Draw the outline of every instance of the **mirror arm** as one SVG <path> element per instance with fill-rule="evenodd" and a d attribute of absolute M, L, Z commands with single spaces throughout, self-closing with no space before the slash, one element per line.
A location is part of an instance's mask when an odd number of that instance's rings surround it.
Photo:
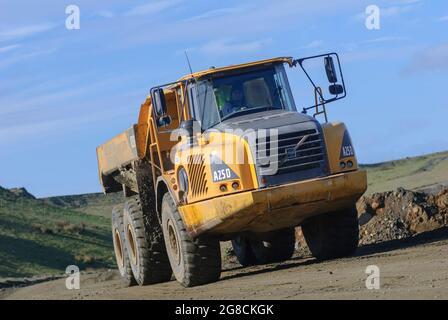
<path fill-rule="evenodd" d="M 298 59 L 293 61 L 293 65 L 299 65 L 314 88 L 316 91 L 318 87 L 316 85 L 306 70 L 303 66 L 303 63 L 304 59 Z M 321 93 L 320 95 L 321 99 L 325 101 Z"/>
<path fill-rule="evenodd" d="M 343 94 L 339 96 L 339 94 L 332 98 L 325 100 L 321 91 L 316 91 L 322 101 L 318 105 L 318 106 L 338 100 L 346 97 L 346 91 L 344 79 L 338 54 L 334 52 L 323 54 L 302 58 L 299 58 L 292 61 L 292 66 L 296 68 L 298 64 L 315 90 L 318 90 L 316 85 L 304 67 L 303 64 L 304 61 L 310 59 L 322 57 L 327 57 L 335 54 L 337 61 L 343 89 Z M 304 107 L 302 113 L 308 113 L 306 111 L 317 107 L 315 105 L 308 107 Z"/>

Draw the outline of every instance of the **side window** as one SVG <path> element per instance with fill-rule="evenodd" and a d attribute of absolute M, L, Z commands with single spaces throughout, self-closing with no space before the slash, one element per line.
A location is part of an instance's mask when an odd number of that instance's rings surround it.
<path fill-rule="evenodd" d="M 192 84 L 188 85 L 188 94 L 187 92 L 188 97 L 188 101 L 190 109 L 192 116 L 193 117 L 197 119 L 197 110 L 194 108 L 198 105 L 197 104 L 195 100 L 196 95 L 194 89 L 194 85 L 190 85 Z"/>
<path fill-rule="evenodd" d="M 197 93 L 196 84 L 189 84 L 188 87 L 188 99 L 190 111 L 192 117 L 199 121 L 201 116 L 200 115 L 201 113 L 199 109 L 199 104 L 197 100 Z"/>
<path fill-rule="evenodd" d="M 208 81 L 204 81 L 196 87 L 197 91 L 197 100 L 199 107 L 200 118 L 196 119 L 201 122 L 201 127 L 205 130 L 209 128 L 213 125 L 219 122 L 219 116 L 215 96 L 212 85 Z"/>

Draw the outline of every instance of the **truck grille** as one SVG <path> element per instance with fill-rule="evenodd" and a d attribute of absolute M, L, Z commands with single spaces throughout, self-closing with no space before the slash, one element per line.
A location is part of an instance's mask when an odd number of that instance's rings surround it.
<path fill-rule="evenodd" d="M 260 173 L 263 175 L 283 174 L 291 172 L 304 171 L 324 167 L 326 157 L 323 140 L 320 132 L 314 128 L 308 130 L 279 134 L 277 145 L 268 139 L 261 140 L 256 142 L 257 164 L 260 169 Z M 298 148 L 297 145 L 301 140 L 302 142 Z M 276 169 L 276 172 L 272 172 L 272 169 Z M 277 157 L 274 155 L 277 151 Z M 305 136 L 306 138 L 302 141 Z"/>
<path fill-rule="evenodd" d="M 204 154 L 197 154 L 199 155 L 188 156 L 188 166 L 187 164 L 189 179 L 190 177 L 190 183 L 191 193 L 193 197 L 201 196 L 207 193 L 208 190 L 205 170 L 204 159 Z"/>

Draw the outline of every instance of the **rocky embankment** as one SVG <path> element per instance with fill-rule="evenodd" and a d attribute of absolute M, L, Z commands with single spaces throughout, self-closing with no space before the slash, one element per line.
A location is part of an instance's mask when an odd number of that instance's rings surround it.
<path fill-rule="evenodd" d="M 375 193 L 370 196 L 364 196 L 358 201 L 357 206 L 360 228 L 360 240 L 359 244 L 362 245 L 407 238 L 424 232 L 431 231 L 448 226 L 448 187 L 434 194 L 411 191 L 400 188 L 394 191 Z M 299 227 L 297 228 L 296 235 L 298 242 L 298 250 L 306 248 L 306 242 Z"/>

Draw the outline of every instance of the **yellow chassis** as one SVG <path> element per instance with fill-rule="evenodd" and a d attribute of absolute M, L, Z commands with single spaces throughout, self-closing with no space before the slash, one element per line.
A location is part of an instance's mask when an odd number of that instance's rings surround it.
<path fill-rule="evenodd" d="M 352 207 L 367 188 L 366 172 L 362 169 L 357 171 L 349 172 L 267 188 L 243 192 L 215 198 L 179 207 L 179 211 L 189 232 L 193 237 L 204 233 L 211 234 L 228 234 L 248 231 L 257 232 L 266 232 L 299 225 L 306 218 L 319 214 Z"/>

